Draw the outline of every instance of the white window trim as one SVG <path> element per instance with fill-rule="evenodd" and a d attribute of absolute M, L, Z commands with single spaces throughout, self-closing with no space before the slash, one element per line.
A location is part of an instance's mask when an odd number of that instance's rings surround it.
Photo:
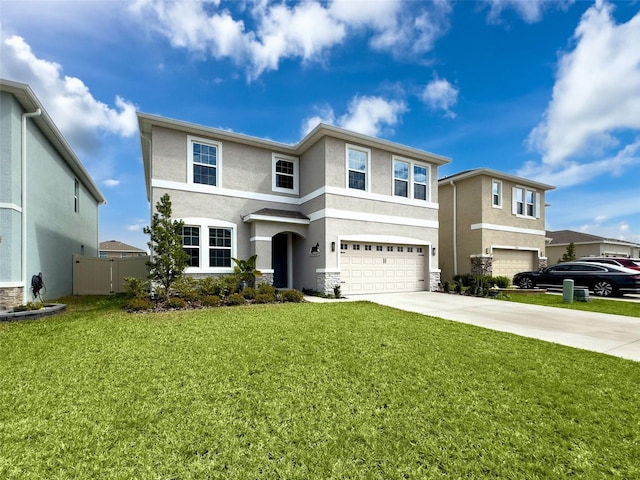
<path fill-rule="evenodd" d="M 431 165 L 429 164 L 416 161 L 403 157 L 392 155 L 391 169 L 392 168 L 391 174 L 392 180 L 392 197 L 408 200 L 415 202 L 419 202 L 422 204 L 430 203 L 431 199 Z M 395 192 L 395 170 L 394 166 L 396 161 L 404 163 L 409 165 L 408 193 L 408 197 L 397 196 Z M 415 185 L 414 170 L 414 166 L 426 168 L 427 172 L 426 193 L 426 199 L 416 199 L 414 196 Z"/>
<path fill-rule="evenodd" d="M 272 156 L 272 191 L 274 192 L 298 195 L 299 193 L 299 158 L 291 156 L 273 153 Z M 278 160 L 283 160 L 294 163 L 293 164 L 294 171 L 293 176 L 293 189 L 289 189 L 275 186 L 277 185 L 276 179 L 277 175 L 276 168 L 276 164 Z"/>
<path fill-rule="evenodd" d="M 512 188 L 512 214 L 518 218 L 531 219 L 535 220 L 541 218 L 541 214 L 540 207 L 541 209 L 540 193 L 536 190 L 519 185 Z M 527 215 L 527 192 L 533 193 L 534 207 L 533 216 Z M 521 189 L 523 193 L 521 200 L 523 205 L 523 214 L 517 213 L 517 209 L 518 199 L 516 195 L 516 189 Z"/>
<path fill-rule="evenodd" d="M 345 144 L 345 170 L 346 174 L 345 178 L 346 182 L 345 184 L 347 189 L 353 191 L 368 192 L 370 191 L 371 161 L 371 150 L 367 148 L 351 144 Z M 349 150 L 353 150 L 362 152 L 367 155 L 367 162 L 365 174 L 365 190 L 361 190 L 349 187 Z"/>
<path fill-rule="evenodd" d="M 502 209 L 503 207 L 503 186 L 502 181 L 494 179 L 492 179 L 491 188 L 491 204 L 493 208 L 497 208 Z M 493 200 L 493 190 L 494 184 L 498 184 L 499 186 L 499 203 L 496 205 Z"/>
<path fill-rule="evenodd" d="M 413 185 L 412 181 L 413 171 L 411 162 L 403 158 L 392 156 L 392 193 L 394 197 L 398 197 L 408 199 L 413 199 L 412 191 L 412 187 Z M 395 162 L 407 164 L 408 168 L 408 177 L 406 180 L 395 177 Z M 405 181 L 407 182 L 407 196 L 397 195 L 396 190 L 396 180 Z"/>
<path fill-rule="evenodd" d="M 209 228 L 231 228 L 231 258 L 237 258 L 237 224 L 227 221 L 209 218 L 195 217 L 189 217 L 185 218 L 177 218 L 184 222 L 184 226 L 195 227 L 199 227 L 200 231 L 200 257 L 201 267 L 187 267 L 184 273 L 234 273 L 233 264 L 229 267 L 209 267 Z"/>
<path fill-rule="evenodd" d="M 187 183 L 200 186 L 207 189 L 217 189 L 222 187 L 222 143 L 205 138 L 188 135 L 187 138 Z M 193 168 L 194 164 L 193 157 L 193 143 L 205 144 L 205 145 L 217 147 L 216 166 L 216 186 L 204 184 L 195 183 L 193 177 Z"/>

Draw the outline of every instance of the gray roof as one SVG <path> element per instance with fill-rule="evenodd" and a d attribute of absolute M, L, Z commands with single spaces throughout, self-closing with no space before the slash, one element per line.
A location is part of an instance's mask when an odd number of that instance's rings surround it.
<path fill-rule="evenodd" d="M 560 230 L 558 231 L 546 231 L 546 237 L 550 239 L 549 245 L 563 245 L 571 243 L 577 244 L 592 243 L 612 243 L 625 245 L 640 246 L 639 244 L 623 240 L 608 238 L 586 233 L 567 230 Z"/>
<path fill-rule="evenodd" d="M 100 242 L 99 247 L 99 251 L 127 252 L 146 253 L 146 251 L 141 249 L 124 243 L 116 240 L 110 240 L 106 241 Z"/>
<path fill-rule="evenodd" d="M 546 184 L 522 177 L 484 167 L 462 171 L 439 179 L 438 181 L 439 185 L 447 184 L 451 181 L 457 181 L 480 175 L 486 175 L 495 178 L 508 180 L 528 186 L 532 186 L 541 190 L 552 190 L 556 188 L 554 186 Z"/>
<path fill-rule="evenodd" d="M 51 144 L 66 162 L 76 176 L 89 191 L 98 204 L 106 204 L 106 200 L 93 180 L 90 175 L 54 123 L 34 93 L 28 85 L 0 78 L 0 91 L 6 91 L 14 96 L 25 112 L 32 112 L 38 109 L 41 109 L 41 115 L 30 118 L 38 127 Z"/>

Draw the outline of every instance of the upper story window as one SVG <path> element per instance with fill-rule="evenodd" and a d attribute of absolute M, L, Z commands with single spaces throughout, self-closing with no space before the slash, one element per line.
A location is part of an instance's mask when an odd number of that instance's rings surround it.
<path fill-rule="evenodd" d="M 369 181 L 368 177 L 370 168 L 370 151 L 371 150 L 351 145 L 346 145 L 347 167 L 347 184 L 348 188 L 368 191 L 369 187 Z"/>
<path fill-rule="evenodd" d="M 76 178 L 74 181 L 74 212 L 77 213 L 79 212 L 79 204 L 80 186 L 79 182 Z"/>
<path fill-rule="evenodd" d="M 524 187 L 514 187 L 512 191 L 513 198 L 512 201 L 512 213 L 515 215 L 530 218 L 540 218 L 540 194 L 533 190 L 528 189 Z"/>
<path fill-rule="evenodd" d="M 298 194 L 299 190 L 298 158 L 274 154 L 272 158 L 272 190 L 278 192 L 285 193 Z"/>
<path fill-rule="evenodd" d="M 425 165 L 413 163 L 406 160 L 394 158 L 393 165 L 393 194 L 397 196 L 419 200 L 429 200 L 429 167 Z"/>
<path fill-rule="evenodd" d="M 492 180 L 492 206 L 496 208 L 502 208 L 502 182 L 498 180 Z"/>
<path fill-rule="evenodd" d="M 207 140 L 194 137 L 188 137 L 188 167 L 189 181 L 196 184 L 201 184 L 215 186 L 220 186 L 221 148 L 221 144 Z"/>

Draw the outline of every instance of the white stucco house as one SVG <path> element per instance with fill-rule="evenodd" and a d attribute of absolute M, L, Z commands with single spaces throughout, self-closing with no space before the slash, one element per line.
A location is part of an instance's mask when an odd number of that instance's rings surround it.
<path fill-rule="evenodd" d="M 32 276 L 42 273 L 48 299 L 58 298 L 72 293 L 72 254 L 98 256 L 98 206 L 106 202 L 97 186 L 28 85 L 0 79 L 0 306 L 11 307 L 32 300 L 30 289 Z"/>
<path fill-rule="evenodd" d="M 187 273 L 195 277 L 232 273 L 232 258 L 246 259 L 257 254 L 257 268 L 263 273 L 262 281 L 272 282 L 276 287 L 314 290 L 330 293 L 337 284 L 347 294 L 431 290 L 437 289 L 440 278 L 438 263 L 438 167 L 449 162 L 447 158 L 411 147 L 321 124 L 294 145 L 285 144 L 145 113 L 138 113 L 140 136 L 147 192 L 152 214 L 159 199 L 167 192 L 171 198 L 174 218 L 184 220 L 183 241 L 190 258 Z"/>

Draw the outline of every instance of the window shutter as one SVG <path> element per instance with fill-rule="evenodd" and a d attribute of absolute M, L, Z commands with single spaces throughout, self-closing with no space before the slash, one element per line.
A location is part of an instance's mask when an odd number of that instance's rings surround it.
<path fill-rule="evenodd" d="M 540 193 L 537 192 L 533 195 L 535 195 L 535 216 L 536 218 L 540 218 L 541 217 L 540 202 Z"/>
<path fill-rule="evenodd" d="M 517 200 L 516 187 L 512 187 L 512 214 L 517 214 Z"/>

